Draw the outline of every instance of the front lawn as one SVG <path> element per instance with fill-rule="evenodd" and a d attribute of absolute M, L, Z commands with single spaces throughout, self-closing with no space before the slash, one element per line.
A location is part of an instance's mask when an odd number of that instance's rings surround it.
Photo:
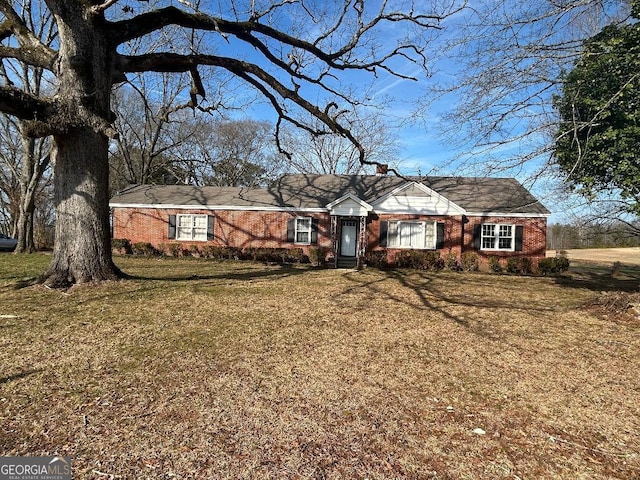
<path fill-rule="evenodd" d="M 616 290 L 616 282 L 638 282 L 637 269 L 618 281 L 605 270 L 575 273 L 561 279 L 482 274 L 336 270 L 197 260 L 118 257 L 115 262 L 133 278 L 119 282 L 79 286 L 65 292 L 25 284 L 48 264 L 48 257 L 4 255 L 0 259 L 0 456 L 70 455 L 75 479 L 267 478 L 566 479 L 639 478 L 640 470 L 640 323 L 632 317 L 604 314 L 588 305 L 606 289 Z"/>

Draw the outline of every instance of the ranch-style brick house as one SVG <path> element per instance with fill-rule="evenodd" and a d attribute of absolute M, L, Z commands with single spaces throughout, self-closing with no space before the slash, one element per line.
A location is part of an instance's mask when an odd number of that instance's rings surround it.
<path fill-rule="evenodd" d="M 545 257 L 547 219 L 551 213 L 525 188 L 513 178 L 425 177 L 401 177 L 393 175 L 322 175 L 290 174 L 282 177 L 267 188 L 201 187 L 182 185 L 141 185 L 128 188 L 111 198 L 113 237 L 138 242 L 148 242 L 155 246 L 163 243 L 182 242 L 186 246 L 207 244 L 240 248 L 302 248 L 306 254 L 314 246 L 326 247 L 333 266 L 355 267 L 364 264 L 367 251 L 387 250 L 387 260 L 392 263 L 397 253 L 407 249 L 433 250 L 459 255 L 474 250 L 482 259 L 491 256 L 526 256 L 534 259 Z"/>

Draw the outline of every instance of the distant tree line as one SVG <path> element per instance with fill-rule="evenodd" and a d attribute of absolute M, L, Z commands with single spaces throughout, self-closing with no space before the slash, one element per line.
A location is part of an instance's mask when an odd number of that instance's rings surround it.
<path fill-rule="evenodd" d="M 547 233 L 547 248 L 555 250 L 589 248 L 635 247 L 640 246 L 640 222 L 631 224 L 621 221 L 604 224 L 591 223 L 577 224 L 550 224 Z"/>

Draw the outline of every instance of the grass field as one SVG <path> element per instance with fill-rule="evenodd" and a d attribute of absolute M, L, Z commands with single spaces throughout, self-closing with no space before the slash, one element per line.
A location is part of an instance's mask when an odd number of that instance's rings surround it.
<path fill-rule="evenodd" d="M 634 265 L 640 265 L 640 247 L 630 247 L 628 248 L 589 249 L 575 249 L 566 251 L 568 258 L 575 261 L 584 262 L 611 263 L 618 261 L 625 264 Z M 547 256 L 554 256 L 557 252 L 553 250 L 547 252 Z"/>
<path fill-rule="evenodd" d="M 0 260 L 0 456 L 70 455 L 76 479 L 238 479 L 347 479 L 581 479 L 640 478 L 640 322 L 633 316 L 614 314 L 593 306 L 594 299 L 619 291 L 638 292 L 640 267 L 627 267 L 611 276 L 609 266 L 577 265 L 561 279 L 478 274 L 333 270 L 169 259 L 117 258 L 118 265 L 133 277 L 127 281 L 75 287 L 66 293 L 26 284 L 49 262 L 46 256 L 1 255 Z"/>

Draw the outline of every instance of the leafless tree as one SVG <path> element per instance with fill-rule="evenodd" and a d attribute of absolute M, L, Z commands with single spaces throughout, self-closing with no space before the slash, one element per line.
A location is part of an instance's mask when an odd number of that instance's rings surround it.
<path fill-rule="evenodd" d="M 564 217 L 572 223 L 583 227 L 594 226 L 598 227 L 601 231 L 606 232 L 615 231 L 621 226 L 625 225 L 625 231 L 631 235 L 640 238 L 640 222 L 637 216 L 629 212 L 627 202 L 623 200 L 617 192 L 613 191 L 602 191 L 594 198 L 586 198 L 582 196 L 571 196 L 571 200 L 568 204 Z"/>
<path fill-rule="evenodd" d="M 252 187 L 266 184 L 275 178 L 282 172 L 283 156 L 278 150 L 275 138 L 274 125 L 266 121 L 248 120 L 229 120 L 223 119 L 202 124 L 185 149 L 181 149 L 183 159 L 188 159 L 186 167 L 190 169 L 188 177 L 185 182 L 199 185 L 242 186 Z"/>
<path fill-rule="evenodd" d="M 5 148 L 1 155 L 4 173 L 0 188 L 5 188 L 5 198 L 10 199 L 9 211 L 11 212 L 12 234 L 18 238 L 16 253 L 31 252 L 35 251 L 34 234 L 34 215 L 37 197 L 47 182 L 42 179 L 50 164 L 50 142 L 45 139 L 37 139 L 29 136 L 26 131 L 27 125 L 19 118 L 5 118 L 1 123 L 0 135 Z M 38 97 L 49 87 L 47 71 L 40 66 L 25 63 L 5 62 L 0 67 L 0 77 L 5 85 L 17 85 L 28 94 Z M 20 21 L 46 46 L 51 46 L 56 40 L 57 34 L 51 13 L 37 8 L 30 2 L 20 2 L 15 12 Z M 14 188 L 10 178 L 17 180 L 18 188 Z"/>
<path fill-rule="evenodd" d="M 348 122 L 349 129 L 357 138 L 364 150 L 365 163 L 361 161 L 360 152 L 357 147 L 342 136 L 334 134 L 319 135 L 308 131 L 295 130 L 289 131 L 282 141 L 283 149 L 288 152 L 287 165 L 290 170 L 302 173 L 329 174 L 358 174 L 371 173 L 372 165 L 379 164 L 397 164 L 399 148 L 398 138 L 392 133 L 392 129 L 385 122 L 381 113 L 377 112 L 356 117 Z M 318 131 L 320 125 L 312 120 L 311 125 L 315 123 Z"/>
<path fill-rule="evenodd" d="M 437 85 L 426 99 L 446 100 L 449 109 L 441 118 L 446 141 L 464 152 L 458 160 L 460 167 L 487 174 L 509 170 L 515 174 L 525 170 L 538 173 L 551 165 L 558 116 L 553 107 L 553 98 L 561 84 L 563 73 L 571 68 L 581 51 L 583 41 L 598 32 L 604 25 L 628 20 L 629 6 L 627 0 L 542 0 L 535 2 L 524 0 L 483 0 L 473 3 L 473 8 L 455 19 L 449 31 L 454 32 L 443 47 L 442 66 L 447 69 L 448 82 Z"/>
<path fill-rule="evenodd" d="M 50 177 L 47 173 L 49 164 L 49 145 L 46 139 L 34 139 L 21 135 L 21 122 L 2 114 L 0 121 L 0 208 L 1 215 L 0 228 L 2 232 L 18 239 L 16 253 L 34 252 L 38 246 L 50 246 L 45 242 L 36 242 L 36 230 L 42 230 L 43 225 L 38 224 L 38 219 L 44 219 L 42 213 L 47 211 L 52 204 L 52 200 L 47 193 L 47 187 L 50 183 Z M 43 240 L 42 234 L 39 239 Z"/>
<path fill-rule="evenodd" d="M 191 98 L 194 108 L 206 95 L 199 68 L 208 67 L 224 71 L 263 95 L 278 115 L 277 129 L 285 122 L 310 131 L 314 127 L 297 122 L 294 111 L 302 109 L 321 121 L 324 129 L 340 134 L 356 145 L 364 161 L 364 149 L 350 131 L 340 122 L 339 111 L 358 101 L 337 80 L 350 71 L 353 75 L 380 72 L 406 77 L 396 67 L 409 61 L 425 69 L 431 31 L 461 6 L 456 1 L 446 5 L 436 2 L 346 0 L 332 3 L 306 0 L 270 1 L 181 2 L 179 6 L 121 0 L 47 0 L 38 7 L 52 13 L 58 33 L 56 44 L 48 47 L 17 13 L 17 1 L 1 0 L 0 58 L 45 69 L 55 77 L 55 95 L 37 95 L 9 84 L 0 88 L 0 111 L 28 121 L 27 132 L 34 137 L 53 136 L 53 149 L 56 213 L 55 245 L 50 266 L 42 279 L 52 286 L 120 277 L 111 257 L 108 206 L 108 139 L 116 136 L 111 109 L 111 86 L 125 81 L 128 74 L 144 72 L 189 72 L 192 81 Z M 187 47 L 163 47 L 161 41 L 144 53 L 128 53 L 128 45 L 144 37 L 158 36 L 172 27 L 188 39 L 195 30 L 201 35 Z"/>
<path fill-rule="evenodd" d="M 18 131 L 15 127 L 15 123 L 10 117 L 4 116 L 0 116 L 0 137 L 2 142 L 0 145 L 0 204 L 3 218 L 2 225 L 2 233 L 13 236 L 15 236 L 17 229 L 17 222 L 19 213 L 20 193 L 20 160 L 22 157 L 21 144 Z"/>
<path fill-rule="evenodd" d="M 43 201 L 49 198 L 43 194 L 44 190 L 49 183 L 48 175 L 50 163 L 50 141 L 45 138 L 32 138 L 25 133 L 25 123 L 20 122 L 21 153 L 20 158 L 20 195 L 18 205 L 18 212 L 15 235 L 18 241 L 15 251 L 17 253 L 32 253 L 36 251 L 35 234 L 36 223 L 35 216 L 38 198 Z M 46 205 L 41 206 L 46 209 Z"/>
<path fill-rule="evenodd" d="M 0 203 L 5 217 L 3 230 L 8 234 L 18 239 L 16 253 L 32 252 L 36 250 L 34 235 L 35 222 L 34 217 L 37 201 L 47 199 L 42 193 L 48 182 L 46 174 L 49 164 L 49 143 L 44 139 L 34 139 L 22 134 L 22 122 L 3 115 L 0 119 Z"/>
<path fill-rule="evenodd" d="M 217 100 L 204 106 L 198 103 L 190 92 L 191 80 L 188 72 L 143 72 L 129 75 L 127 82 L 119 85 L 114 91 L 112 107 L 116 114 L 115 127 L 119 136 L 110 144 L 111 190 L 117 190 L 131 184 L 187 182 L 192 165 L 184 154 L 190 150 L 190 145 L 197 144 L 210 123 L 216 119 L 210 113 L 222 113 L 235 108 L 240 109 L 248 105 L 232 105 L 231 101 L 235 96 L 232 88 L 228 87 L 229 77 L 219 73 L 214 79 L 208 70 L 201 78 L 203 85 L 207 85 L 207 94 Z M 137 38 L 129 43 L 130 54 L 141 54 L 163 48 L 190 50 L 201 40 L 194 30 L 182 32 L 174 26 L 162 31 L 158 36 Z"/>
<path fill-rule="evenodd" d="M 184 144 L 192 141 L 195 134 L 202 129 L 206 121 L 193 113 L 188 101 L 181 97 L 189 86 L 188 75 L 172 75 L 164 73 L 156 75 L 136 75 L 135 81 L 129 81 L 114 92 L 113 108 L 117 116 L 114 126 L 118 132 L 118 137 L 112 142 L 110 160 L 112 190 L 117 190 L 129 184 L 168 183 L 167 175 L 171 176 L 172 164 L 182 160 L 172 152 L 179 152 Z"/>

